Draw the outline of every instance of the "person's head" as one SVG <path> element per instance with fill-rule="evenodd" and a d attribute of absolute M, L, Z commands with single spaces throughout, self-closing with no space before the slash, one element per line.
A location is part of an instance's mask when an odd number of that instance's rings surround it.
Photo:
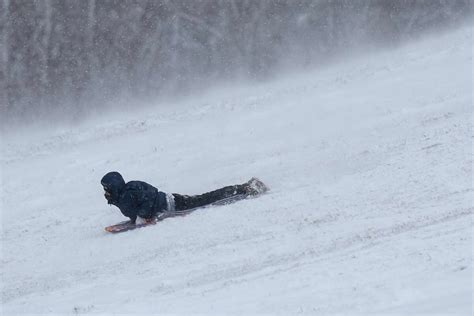
<path fill-rule="evenodd" d="M 104 195 L 107 200 L 109 204 L 113 204 L 118 198 L 122 190 L 125 185 L 125 182 L 123 178 L 120 173 L 115 171 L 107 173 L 101 180 L 101 183 L 105 191 Z"/>

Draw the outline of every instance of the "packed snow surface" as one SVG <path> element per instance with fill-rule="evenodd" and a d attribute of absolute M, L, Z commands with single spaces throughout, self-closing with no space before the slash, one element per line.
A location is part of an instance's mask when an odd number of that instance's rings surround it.
<path fill-rule="evenodd" d="M 471 27 L 467 27 L 426 38 L 397 49 L 364 56 L 319 70 L 283 78 L 268 84 L 228 88 L 174 104 L 161 104 L 149 110 L 100 118 L 75 127 L 3 134 L 1 150 L 1 244 L 2 312 L 6 315 L 22 313 L 66 314 L 159 313 L 192 314 L 319 313 L 472 314 L 472 156 L 472 48 Z M 167 192 L 197 194 L 258 176 L 272 189 L 267 195 L 229 205 L 203 209 L 185 217 L 168 219 L 157 225 L 112 236 L 102 228 L 125 219 L 116 208 L 107 205 L 100 184 L 101 176 L 112 170 L 120 171 L 127 180 L 144 180 Z"/>

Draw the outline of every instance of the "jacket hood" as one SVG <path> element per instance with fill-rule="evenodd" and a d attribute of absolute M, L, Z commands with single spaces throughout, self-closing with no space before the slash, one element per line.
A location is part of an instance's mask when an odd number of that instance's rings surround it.
<path fill-rule="evenodd" d="M 117 200 L 121 192 L 124 188 L 125 186 L 125 182 L 121 174 L 117 172 L 113 171 L 115 172 L 110 172 L 105 175 L 101 180 L 101 183 L 105 190 L 111 194 L 112 199 L 113 200 L 108 202 L 118 201 Z"/>

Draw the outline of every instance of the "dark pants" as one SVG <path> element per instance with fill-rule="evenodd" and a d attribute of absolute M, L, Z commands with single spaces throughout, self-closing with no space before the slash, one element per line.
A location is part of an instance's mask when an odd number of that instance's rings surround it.
<path fill-rule="evenodd" d="M 238 200 L 245 198 L 248 194 L 246 186 L 242 184 L 243 185 L 238 185 L 228 186 L 223 188 L 199 195 L 192 196 L 184 195 L 173 193 L 175 201 L 175 206 L 177 211 L 187 210 L 211 204 L 221 204 L 218 202 L 223 202 L 222 204 L 226 204 Z"/>

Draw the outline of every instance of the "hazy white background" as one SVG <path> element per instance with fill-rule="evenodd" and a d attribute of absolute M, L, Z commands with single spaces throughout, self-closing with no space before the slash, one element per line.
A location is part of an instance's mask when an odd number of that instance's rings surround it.
<path fill-rule="evenodd" d="M 363 55 L 305 73 L 289 75 L 261 84 L 233 85 L 180 101 L 158 102 L 151 108 L 99 116 L 74 126 L 51 121 L 49 130 L 26 129 L 2 133 L 1 159 L 1 254 L 2 313 L 6 315 L 22 314 L 203 313 L 340 314 L 472 314 L 472 33 L 470 24 L 459 28 L 433 34 L 393 49 Z M 193 194 L 248 180 L 252 176 L 258 176 L 272 188 L 268 195 L 226 206 L 205 209 L 183 218 L 169 219 L 156 226 L 111 236 L 102 228 L 124 219 L 118 210 L 106 205 L 99 182 L 104 173 L 118 169 L 127 180 L 145 180 L 165 191 Z"/>

